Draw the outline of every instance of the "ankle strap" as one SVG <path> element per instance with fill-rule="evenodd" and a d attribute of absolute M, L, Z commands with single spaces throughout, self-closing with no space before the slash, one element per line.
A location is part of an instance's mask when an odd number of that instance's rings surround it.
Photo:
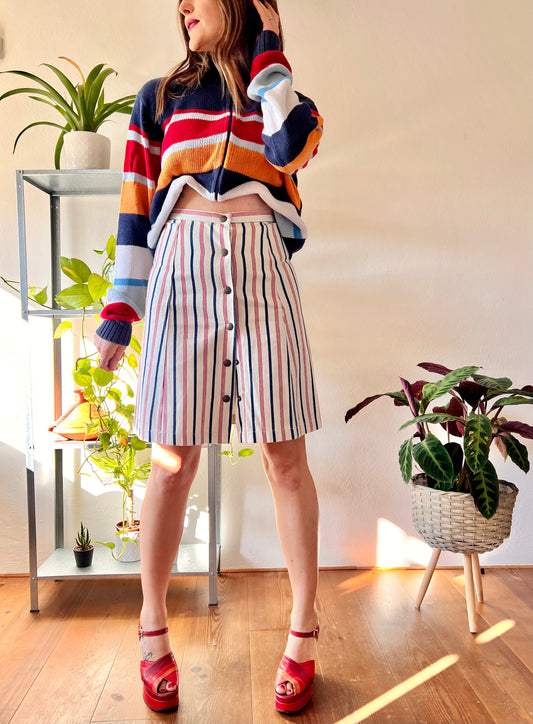
<path fill-rule="evenodd" d="M 158 630 L 148 631 L 142 629 L 141 625 L 139 625 L 138 632 L 139 638 L 143 638 L 145 636 L 157 636 L 162 635 L 168 632 L 168 627 L 163 628 Z"/>
<path fill-rule="evenodd" d="M 319 625 L 318 623 L 316 627 L 313 631 L 309 632 L 300 632 L 290 629 L 289 633 L 294 636 L 296 637 L 303 638 L 308 638 L 313 637 L 318 639 L 319 635 Z"/>

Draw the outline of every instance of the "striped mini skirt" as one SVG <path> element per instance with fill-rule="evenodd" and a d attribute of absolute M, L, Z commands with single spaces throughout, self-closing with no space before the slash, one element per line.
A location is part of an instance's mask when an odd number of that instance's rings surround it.
<path fill-rule="evenodd" d="M 268 213 L 229 213 L 221 215 L 210 212 L 181 211 L 170 216 L 159 238 L 148 283 L 146 313 L 135 417 L 135 432 L 144 441 L 172 445 L 192 445 L 229 442 L 232 424 L 236 425 L 241 442 L 272 442 L 295 439 L 320 427 L 320 416 L 309 348 L 295 273 L 273 216 Z"/>

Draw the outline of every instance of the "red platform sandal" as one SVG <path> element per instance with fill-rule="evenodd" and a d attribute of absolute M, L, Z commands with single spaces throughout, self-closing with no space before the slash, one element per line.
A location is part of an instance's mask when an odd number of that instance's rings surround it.
<path fill-rule="evenodd" d="M 153 710 L 157 712 L 171 711 L 177 709 L 179 702 L 179 679 L 178 668 L 172 652 L 154 661 L 140 661 L 141 678 L 143 683 L 143 698 L 146 704 Z M 168 632 L 168 628 L 152 631 L 144 631 L 140 625 L 138 631 L 140 640 L 145 636 L 155 636 L 162 635 Z M 171 691 L 159 692 L 159 687 L 163 681 L 173 684 L 177 687 Z"/>
<path fill-rule="evenodd" d="M 275 697 L 275 706 L 277 711 L 291 714 L 299 712 L 311 699 L 313 692 L 313 685 L 315 670 L 315 660 L 299 663 L 287 656 L 283 655 L 275 680 L 275 687 L 281 684 L 292 683 L 294 694 L 279 694 L 276 690 Z M 313 631 L 304 633 L 290 630 L 291 635 L 301 638 L 318 638 L 319 632 L 319 625 Z"/>

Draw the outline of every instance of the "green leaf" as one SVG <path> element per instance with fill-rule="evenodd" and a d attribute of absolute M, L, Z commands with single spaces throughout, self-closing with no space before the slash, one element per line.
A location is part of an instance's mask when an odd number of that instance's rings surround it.
<path fill-rule="evenodd" d="M 115 548 L 115 543 L 113 542 L 105 542 L 95 541 L 96 544 L 105 546 L 106 547 L 113 551 Z"/>
<path fill-rule="evenodd" d="M 127 360 L 129 365 L 132 369 L 136 369 L 138 365 L 137 359 L 134 354 L 131 354 L 127 356 Z"/>
<path fill-rule="evenodd" d="M 413 447 L 413 456 L 424 472 L 437 481 L 447 483 L 453 480 L 454 474 L 453 463 L 448 452 L 440 441 L 433 435 L 429 433 L 423 441 Z"/>
<path fill-rule="evenodd" d="M 59 324 L 54 333 L 54 339 L 59 339 L 65 332 L 72 330 L 72 321 L 66 320 Z"/>
<path fill-rule="evenodd" d="M 412 424 L 421 423 L 440 424 L 452 421 L 464 422 L 463 418 L 442 413 L 425 413 L 427 414 L 420 415 L 411 419 L 402 425 L 399 429 L 401 430 Z"/>
<path fill-rule="evenodd" d="M 411 437 L 403 442 L 399 451 L 399 459 L 402 478 L 406 484 L 410 482 L 412 475 L 412 460 L 413 442 L 413 438 Z"/>
<path fill-rule="evenodd" d="M 242 458 L 250 456 L 254 454 L 253 450 L 249 448 L 242 448 L 238 453 L 238 458 Z"/>
<path fill-rule="evenodd" d="M 117 389 L 113 388 L 112 388 L 107 391 L 107 395 L 111 398 L 117 403 L 121 403 L 122 399 L 122 397 L 120 393 Z"/>
<path fill-rule="evenodd" d="M 45 287 L 42 289 L 37 293 L 31 295 L 30 298 L 37 303 L 41 305 L 45 305 L 48 299 L 47 291 L 47 287 Z"/>
<path fill-rule="evenodd" d="M 87 284 L 76 284 L 63 290 L 56 295 L 55 300 L 60 306 L 70 309 L 78 309 L 91 306 L 93 302 L 92 298 L 88 290 Z"/>
<path fill-rule="evenodd" d="M 226 456 L 230 456 L 232 455 L 231 451 L 225 450 L 227 451 L 222 451 L 221 450 L 220 455 Z"/>
<path fill-rule="evenodd" d="M 480 471 L 485 465 L 488 459 L 491 439 L 492 437 L 492 428 L 491 421 L 486 415 L 471 413 L 467 418 L 465 427 L 464 440 L 464 449 L 466 462 L 469 468 L 474 472 Z"/>
<path fill-rule="evenodd" d="M 82 387 L 86 387 L 92 385 L 92 377 L 89 373 L 82 371 L 78 371 L 73 374 L 73 380 Z"/>
<path fill-rule="evenodd" d="M 65 275 L 77 283 L 83 283 L 87 282 L 91 274 L 91 271 L 87 264 L 79 259 L 60 256 L 60 263 L 61 269 Z"/>
<path fill-rule="evenodd" d="M 91 368 L 91 364 L 92 366 L 91 360 L 88 358 L 81 358 L 76 361 L 76 371 L 82 370 L 85 371 L 89 371 Z"/>
<path fill-rule="evenodd" d="M 527 447 L 515 438 L 511 436 L 503 436 L 501 438 L 505 446 L 507 452 L 512 461 L 523 471 L 528 474 L 530 466 Z"/>
<path fill-rule="evenodd" d="M 132 435 L 130 442 L 131 447 L 134 451 L 138 451 L 143 450 L 147 448 L 147 444 L 136 436 Z"/>
<path fill-rule="evenodd" d="M 463 464 L 463 460 L 464 458 L 462 446 L 458 443 L 454 442 L 449 442 L 444 445 L 445 449 L 447 450 L 449 455 L 452 460 L 454 469 L 454 475 L 458 476 Z"/>
<path fill-rule="evenodd" d="M 492 409 L 499 407 L 510 405 L 527 404 L 533 404 L 533 399 L 528 397 L 516 396 L 511 396 L 509 397 L 502 398 L 493 402 Z"/>
<path fill-rule="evenodd" d="M 113 261 L 115 260 L 116 242 L 116 237 L 112 234 L 108 239 L 106 245 L 105 251 L 108 258 Z"/>
<path fill-rule="evenodd" d="M 112 371 L 102 369 L 98 367 L 93 371 L 93 376 L 95 384 L 101 387 L 104 387 L 111 383 L 114 377 L 114 375 Z"/>
<path fill-rule="evenodd" d="M 508 378 L 494 378 L 482 375 L 476 375 L 473 375 L 473 379 L 480 385 L 492 390 L 505 390 L 512 386 L 512 381 Z"/>
<path fill-rule="evenodd" d="M 499 484 L 497 474 L 495 469 L 491 462 L 487 460 L 482 468 L 475 472 L 469 472 L 468 476 L 469 480 L 471 493 L 474 499 L 476 506 L 482 515 L 487 519 L 491 518 L 497 510 L 499 499 Z"/>
<path fill-rule="evenodd" d="M 92 273 L 88 279 L 88 289 L 93 301 L 96 301 L 105 296 L 106 292 L 112 285 L 110 282 L 106 281 L 103 277 L 96 273 Z"/>
<path fill-rule="evenodd" d="M 447 393 L 463 380 L 474 374 L 480 368 L 473 366 L 466 366 L 452 371 L 443 377 L 443 379 L 436 383 L 427 383 L 424 387 L 422 393 L 422 406 L 425 410 L 429 402 Z"/>

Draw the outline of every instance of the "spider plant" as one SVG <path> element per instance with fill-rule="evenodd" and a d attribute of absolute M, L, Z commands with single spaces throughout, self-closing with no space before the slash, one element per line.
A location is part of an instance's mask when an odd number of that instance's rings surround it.
<path fill-rule="evenodd" d="M 71 64 L 80 73 L 81 81 L 75 84 L 58 68 L 48 63 L 42 64 L 55 74 L 60 83 L 58 88 L 33 73 L 21 70 L 13 70 L 1 71 L 21 76 L 39 85 L 35 87 L 20 87 L 7 91 L 0 96 L 0 101 L 17 94 L 26 94 L 33 100 L 52 107 L 62 116 L 62 124 L 46 120 L 36 121 L 25 126 L 16 137 L 13 148 L 13 154 L 21 137 L 30 128 L 41 125 L 50 126 L 61 130 L 55 149 L 55 167 L 59 169 L 60 157 L 65 134 L 71 131 L 85 131 L 96 132 L 114 113 L 131 114 L 136 95 L 128 95 L 111 102 L 104 101 L 104 83 L 111 74 L 117 75 L 115 70 L 102 64 L 95 65 L 86 77 L 77 63 L 63 55 L 59 57 Z"/>

